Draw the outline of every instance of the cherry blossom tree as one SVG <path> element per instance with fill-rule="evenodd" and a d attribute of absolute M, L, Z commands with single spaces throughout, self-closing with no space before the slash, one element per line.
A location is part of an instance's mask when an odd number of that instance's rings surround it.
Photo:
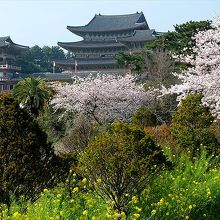
<path fill-rule="evenodd" d="M 194 38 L 196 42 L 196 47 L 192 48 L 195 55 L 187 56 L 182 56 L 182 61 L 191 64 L 191 67 L 189 68 L 179 76 L 182 80 L 182 84 L 172 86 L 169 90 L 162 91 L 165 93 L 174 93 L 179 94 L 178 99 L 180 100 L 188 94 L 190 93 L 201 92 L 203 95 L 202 103 L 210 106 L 213 114 L 220 116 L 220 17 L 217 17 L 213 23 L 212 22 L 213 29 L 202 31 L 195 35 Z"/>
<path fill-rule="evenodd" d="M 76 112 L 88 116 L 96 121 L 100 124 L 107 122 L 111 122 L 117 120 L 129 121 L 132 113 L 151 97 L 152 92 L 146 92 L 141 85 L 136 85 L 134 77 L 130 76 L 123 77 L 121 76 L 104 75 L 95 77 L 90 76 L 84 79 L 75 79 L 73 84 L 69 84 L 61 86 L 58 86 L 55 88 L 58 92 L 54 98 L 51 102 L 55 110 L 63 109 L 65 113 Z"/>

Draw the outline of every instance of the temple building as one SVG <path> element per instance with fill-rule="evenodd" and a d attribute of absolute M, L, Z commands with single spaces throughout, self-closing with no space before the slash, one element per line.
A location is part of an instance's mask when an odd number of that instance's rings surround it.
<path fill-rule="evenodd" d="M 84 70 L 111 69 L 120 68 L 116 61 L 116 55 L 121 51 L 126 51 L 130 53 L 140 50 L 144 47 L 145 42 L 155 39 L 155 37 L 160 34 L 153 29 L 150 29 L 144 16 L 143 12 L 133 14 L 121 15 L 106 15 L 96 14 L 93 18 L 87 25 L 83 26 L 67 26 L 67 29 L 73 33 L 83 38 L 83 40 L 76 42 L 58 42 L 59 46 L 67 50 L 72 53 L 72 58 L 65 60 L 56 61 L 57 64 L 66 70 Z"/>
<path fill-rule="evenodd" d="M 16 65 L 16 56 L 22 52 L 27 50 L 30 48 L 29 47 L 16 44 L 11 40 L 10 36 L 6 36 L 8 37 L 0 37 L 0 92 L 6 91 L 12 89 L 14 87 L 18 80 L 18 76 L 15 74 L 20 72 L 21 71 L 21 67 Z"/>

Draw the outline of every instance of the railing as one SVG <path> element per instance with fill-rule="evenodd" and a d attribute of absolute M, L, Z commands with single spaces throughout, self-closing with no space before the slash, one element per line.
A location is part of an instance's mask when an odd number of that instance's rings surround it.
<path fill-rule="evenodd" d="M 20 71 L 21 69 L 21 67 L 11 65 L 5 64 L 7 65 L 0 65 L 0 69 L 5 70 L 13 70 Z"/>
<path fill-rule="evenodd" d="M 4 76 L 6 77 L 0 77 L 0 81 L 7 81 L 11 78 Z"/>

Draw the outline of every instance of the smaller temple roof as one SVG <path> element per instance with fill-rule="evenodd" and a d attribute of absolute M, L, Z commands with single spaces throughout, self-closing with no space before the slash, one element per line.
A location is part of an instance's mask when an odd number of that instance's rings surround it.
<path fill-rule="evenodd" d="M 7 37 L 0 37 L 0 49 L 3 48 L 11 49 L 16 50 L 26 50 L 30 48 L 28 46 L 24 46 L 22 45 L 16 44 L 11 40 L 10 36 L 5 36 Z"/>
<path fill-rule="evenodd" d="M 67 29 L 74 33 L 91 32 L 102 32 L 119 31 L 135 29 L 149 29 L 148 25 L 144 16 L 143 12 L 138 13 L 138 12 L 133 14 L 119 15 L 103 15 L 99 14 L 98 16 L 97 13 L 94 17 L 87 25 L 83 26 L 67 26 Z"/>
<path fill-rule="evenodd" d="M 117 47 L 124 47 L 126 46 L 122 43 L 115 41 L 91 41 L 81 40 L 83 41 L 73 42 L 58 42 L 58 45 L 63 48 L 69 50 L 67 49 L 76 48 L 102 48 Z"/>

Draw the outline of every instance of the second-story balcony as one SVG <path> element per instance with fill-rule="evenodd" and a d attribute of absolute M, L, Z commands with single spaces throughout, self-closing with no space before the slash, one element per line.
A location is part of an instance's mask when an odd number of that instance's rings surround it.
<path fill-rule="evenodd" d="M 0 65 L 0 70 L 8 70 L 21 71 L 21 67 L 12 65 L 4 64 L 6 65 Z"/>

